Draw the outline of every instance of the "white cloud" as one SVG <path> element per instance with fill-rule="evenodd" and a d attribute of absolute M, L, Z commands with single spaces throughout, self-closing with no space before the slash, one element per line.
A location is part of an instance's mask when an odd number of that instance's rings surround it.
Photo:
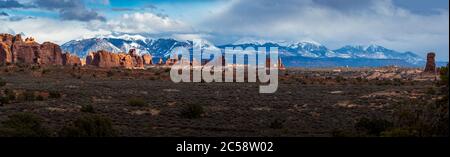
<path fill-rule="evenodd" d="M 30 19 L 25 19 L 17 21 L 0 20 L 0 24 L 4 29 L 9 30 L 14 30 L 14 32 L 8 32 L 11 33 L 21 33 L 23 32 L 26 36 L 33 37 L 39 42 L 43 42 L 48 41 L 54 42 L 58 44 L 62 44 L 66 42 L 74 39 L 94 37 L 98 35 L 106 34 L 110 34 L 110 32 L 106 30 L 98 29 L 100 30 L 94 30 L 88 29 L 88 23 L 75 21 L 63 21 L 54 19 L 44 18 L 34 18 Z"/>
<path fill-rule="evenodd" d="M 171 35 L 171 38 L 173 38 L 177 40 L 186 41 L 188 40 L 193 41 L 195 39 L 207 39 L 205 40 L 212 38 L 212 36 L 205 34 L 197 34 L 191 33 L 187 33 L 185 34 L 175 34 Z"/>
<path fill-rule="evenodd" d="M 132 14 L 125 14 L 118 19 L 114 19 L 107 22 L 106 27 L 110 28 L 113 32 L 130 33 L 146 33 L 153 34 L 162 33 L 184 32 L 188 32 L 192 30 L 190 26 L 181 21 L 172 19 L 168 17 L 163 16 L 159 16 L 155 14 L 151 13 L 134 13 Z"/>
<path fill-rule="evenodd" d="M 222 12 L 211 15 L 202 25 L 205 29 L 216 32 L 222 38 L 237 36 L 245 37 L 250 36 L 264 39 L 275 40 L 292 40 L 299 41 L 303 39 L 312 39 L 320 42 L 332 48 L 337 48 L 346 44 L 377 44 L 384 45 L 389 48 L 406 51 L 414 51 L 423 55 L 428 51 L 437 51 L 439 59 L 444 60 L 448 60 L 449 24 L 449 14 L 448 10 L 441 11 L 437 14 L 425 15 L 416 14 L 411 12 L 406 9 L 397 7 L 389 0 L 375 0 L 355 6 L 345 6 L 345 9 L 327 3 L 323 4 L 315 3 L 314 0 L 281 0 L 277 1 L 261 0 L 247 0 L 245 1 L 234 1 L 232 6 Z"/>

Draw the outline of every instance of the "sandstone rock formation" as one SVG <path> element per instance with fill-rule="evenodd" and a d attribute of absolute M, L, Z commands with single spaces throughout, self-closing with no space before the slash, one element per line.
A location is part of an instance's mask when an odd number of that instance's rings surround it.
<path fill-rule="evenodd" d="M 142 67 L 144 66 L 144 62 L 142 56 L 137 55 L 136 49 L 131 49 L 128 54 L 130 57 L 131 55 L 132 66 L 138 67 Z"/>
<path fill-rule="evenodd" d="M 144 65 L 152 65 L 153 64 L 152 60 L 152 56 L 149 54 L 145 54 L 142 56 Z"/>
<path fill-rule="evenodd" d="M 93 52 L 91 52 L 86 56 L 85 63 L 87 65 L 91 65 L 94 58 L 94 56 Z"/>
<path fill-rule="evenodd" d="M 71 54 L 66 52 L 66 54 L 65 52 L 62 56 L 62 64 L 65 65 L 76 65 L 81 66 L 82 64 L 80 58 L 78 56 L 72 55 Z"/>
<path fill-rule="evenodd" d="M 158 63 L 158 65 L 163 65 L 164 63 L 162 58 L 161 57 Z"/>
<path fill-rule="evenodd" d="M 0 34 L 0 64 L 14 63 L 13 62 L 13 54 L 12 50 L 13 42 L 15 37 L 13 35 L 7 34 Z"/>
<path fill-rule="evenodd" d="M 129 54 L 121 53 L 118 54 L 102 50 L 88 54 L 86 60 L 86 65 L 89 65 L 104 68 L 122 67 L 125 68 L 143 68 L 144 66 L 144 61 L 143 57 L 136 54 L 135 50 L 130 50 Z"/>
<path fill-rule="evenodd" d="M 284 70 L 286 69 L 283 63 L 282 62 L 281 58 L 278 58 L 278 63 L 277 65 L 273 64 L 273 66 L 270 62 L 270 58 L 266 58 L 266 66 L 267 68 L 272 67 L 278 67 L 279 70 Z"/>
<path fill-rule="evenodd" d="M 64 60 L 63 56 L 62 51 L 59 45 L 49 42 L 45 42 L 42 44 L 35 42 L 34 38 L 29 37 L 23 40 L 20 34 L 15 36 L 8 34 L 0 34 L 0 64 L 29 64 L 52 65 L 64 65 L 63 60 Z M 76 60 L 75 55 L 71 60 Z"/>
<path fill-rule="evenodd" d="M 433 52 L 431 52 L 427 54 L 427 59 L 426 66 L 424 72 L 431 73 L 435 73 L 436 71 L 435 57 L 435 53 Z"/>

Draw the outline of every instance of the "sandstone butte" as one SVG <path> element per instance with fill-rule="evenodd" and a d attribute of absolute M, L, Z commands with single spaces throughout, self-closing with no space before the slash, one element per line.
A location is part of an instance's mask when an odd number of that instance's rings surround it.
<path fill-rule="evenodd" d="M 129 54 L 121 53 L 114 53 L 102 50 L 96 52 L 92 52 L 87 55 L 86 60 L 86 65 L 91 66 L 106 68 L 122 67 L 125 68 L 144 68 L 144 65 L 151 65 L 152 63 L 152 56 L 148 54 L 145 54 L 141 56 L 137 55 L 136 50 L 132 49 L 127 53 Z"/>
<path fill-rule="evenodd" d="M 63 54 L 61 49 L 59 45 L 49 42 L 45 42 L 42 44 L 35 42 L 33 38 L 26 38 L 24 41 L 20 35 L 0 34 L 0 64 L 28 64 L 51 65 L 77 65 L 81 63 L 80 59 L 67 53 Z"/>

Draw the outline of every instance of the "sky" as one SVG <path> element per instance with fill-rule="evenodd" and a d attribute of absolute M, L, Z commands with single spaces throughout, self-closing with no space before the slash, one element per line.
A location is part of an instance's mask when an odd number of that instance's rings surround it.
<path fill-rule="evenodd" d="M 332 49 L 336 49 L 346 45 L 367 45 L 374 44 L 401 51 L 411 51 L 423 56 L 432 51 L 437 53 L 437 60 L 448 61 L 449 55 L 449 0 L 443 0 L 169 0 L 32 0 L 0 0 L 0 33 L 23 34 L 36 38 L 39 42 L 50 41 L 60 44 L 76 39 L 123 34 L 138 34 L 155 38 L 174 38 L 180 40 L 192 40 L 196 38 L 206 39 L 217 45 L 232 43 L 242 39 L 249 39 L 296 42 L 305 41 L 316 41 Z"/>

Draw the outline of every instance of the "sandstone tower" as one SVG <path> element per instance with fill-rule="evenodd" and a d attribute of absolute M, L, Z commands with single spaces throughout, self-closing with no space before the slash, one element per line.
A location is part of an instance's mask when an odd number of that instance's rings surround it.
<path fill-rule="evenodd" d="M 427 59 L 426 66 L 424 72 L 433 73 L 437 72 L 436 71 L 435 57 L 435 53 L 433 52 L 431 52 L 427 54 Z"/>

